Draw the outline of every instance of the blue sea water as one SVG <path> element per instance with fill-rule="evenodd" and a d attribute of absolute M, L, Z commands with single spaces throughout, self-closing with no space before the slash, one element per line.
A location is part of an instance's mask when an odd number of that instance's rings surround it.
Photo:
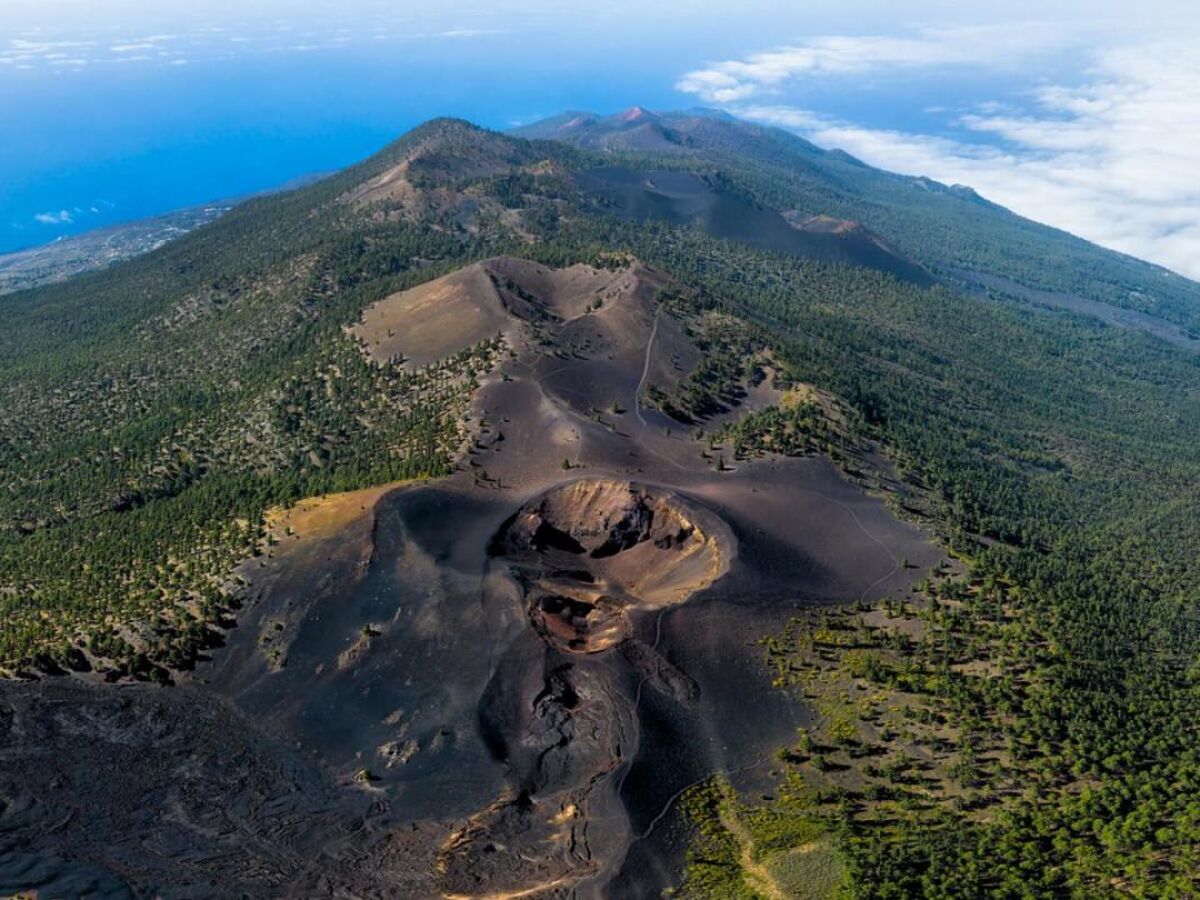
<path fill-rule="evenodd" d="M 103 226 L 272 188 L 304 175 L 336 169 L 360 159 L 426 119 L 450 114 L 501 130 L 570 108 L 610 113 L 635 105 L 669 110 L 696 105 L 697 99 L 674 88 L 680 74 L 716 59 L 737 58 L 824 25 L 812 18 L 757 15 L 636 20 L 617 17 L 577 27 L 561 12 L 551 25 L 449 32 L 433 39 L 371 38 L 348 31 L 343 43 L 315 40 L 316 49 L 303 48 L 304 37 L 284 42 L 252 33 L 253 47 L 227 33 L 160 41 L 122 65 L 112 37 L 90 42 L 86 64 L 66 65 L 63 56 L 80 51 L 41 48 L 33 66 L 0 65 L 0 253 Z M 845 81 L 793 85 L 785 100 L 876 127 L 928 131 L 939 127 L 929 105 L 965 102 L 982 90 L 968 80 L 892 81 L 849 88 Z M 27 38 L 5 37 L 0 11 L 0 57 Z"/>
<path fill-rule="evenodd" d="M 280 58 L 135 69 L 93 77 L 73 72 L 50 78 L 32 77 L 3 84 L 0 105 L 5 111 L 0 130 L 0 252 L 117 222 L 269 188 L 303 175 L 336 169 L 363 157 L 426 119 L 443 115 L 460 116 L 499 130 L 571 106 L 605 110 L 633 104 L 677 105 L 669 80 L 645 78 L 632 67 L 620 73 L 509 71 L 497 79 L 480 60 L 394 59 L 384 52 L 366 57 L 331 51 L 290 55 Z"/>

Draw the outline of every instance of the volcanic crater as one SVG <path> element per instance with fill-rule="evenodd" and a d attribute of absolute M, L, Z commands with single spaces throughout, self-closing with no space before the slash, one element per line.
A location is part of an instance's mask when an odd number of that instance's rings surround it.
<path fill-rule="evenodd" d="M 48 895 L 77 877 L 113 881 L 111 896 L 657 897 L 678 880 L 687 843 L 676 805 L 686 787 L 721 772 L 739 789 L 765 790 L 772 755 L 809 716 L 801 700 L 773 688 L 760 643 L 805 606 L 901 593 L 942 555 L 917 529 L 898 521 L 823 458 L 762 458 L 716 468 L 707 441 L 642 401 L 647 385 L 677 386 L 701 364 L 702 353 L 668 299 L 679 288 L 665 273 L 635 261 L 557 269 L 523 260 L 498 257 L 381 301 L 350 332 L 376 365 L 429 365 L 499 331 L 511 352 L 474 392 L 465 454 L 451 477 L 315 499 L 281 515 L 272 557 L 245 563 L 246 603 L 224 649 L 173 692 L 63 682 L 13 686 L 0 696 L 18 724 L 0 728 L 0 836 L 36 861 L 67 860 L 36 882 Z M 172 738 L 144 748 L 139 766 L 130 766 L 128 746 L 144 729 L 136 715 L 119 728 L 96 724 L 115 699 L 164 722 Z M 75 785 L 69 811 L 44 802 L 57 780 Z M 30 731 L 27 723 L 59 722 L 68 710 L 79 726 Z M 124 800 L 122 825 L 110 829 L 114 795 Z M 103 785 L 87 786 L 98 766 L 109 774 Z M 781 392 L 768 383 L 758 391 L 766 402 Z M 148 759 L 166 787 L 147 779 Z"/>
<path fill-rule="evenodd" d="M 612 479 L 580 479 L 553 489 L 523 506 L 505 525 L 492 544 L 492 552 L 522 588 L 532 626 L 552 646 L 571 653 L 594 653 L 610 649 L 630 636 L 629 610 L 654 609 L 681 602 L 714 582 L 728 570 L 735 543 L 730 532 L 714 515 L 691 506 L 675 493 Z"/>

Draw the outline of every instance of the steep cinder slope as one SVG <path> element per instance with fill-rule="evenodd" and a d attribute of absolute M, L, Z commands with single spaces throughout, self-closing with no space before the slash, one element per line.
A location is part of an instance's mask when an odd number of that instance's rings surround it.
<path fill-rule="evenodd" d="M 792 222 L 786 215 L 762 205 L 713 178 L 698 173 L 663 170 L 639 170 L 626 167 L 607 166 L 581 172 L 576 179 L 583 189 L 599 198 L 608 212 L 637 221 L 654 220 L 697 227 L 718 238 L 744 243 L 754 247 L 804 258 L 874 268 L 915 284 L 930 285 L 934 280 L 926 271 L 859 226 L 843 222 L 841 227 L 824 227 L 814 222 L 820 217 L 802 217 Z"/>

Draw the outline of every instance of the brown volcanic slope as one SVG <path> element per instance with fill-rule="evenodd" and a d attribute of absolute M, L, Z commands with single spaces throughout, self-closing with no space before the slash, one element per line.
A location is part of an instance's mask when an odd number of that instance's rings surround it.
<path fill-rule="evenodd" d="M 826 217 L 809 217 L 767 208 L 706 173 L 707 167 L 693 171 L 635 169 L 624 162 L 579 171 L 573 178 L 583 192 L 598 200 L 601 210 L 633 220 L 659 220 L 701 228 L 714 236 L 800 257 L 877 269 L 917 284 L 928 285 L 936 280 L 921 265 L 857 223 L 828 219 L 836 227 L 825 227 Z M 608 117 L 571 112 L 513 130 L 514 135 L 559 141 L 620 158 L 631 152 L 700 159 L 707 150 L 719 154 L 763 134 L 764 129 L 711 110 L 657 114 L 638 106 Z"/>
<path fill-rule="evenodd" d="M 733 192 L 708 177 L 693 172 L 662 170 L 641 170 L 620 166 L 602 166 L 579 173 L 575 179 L 586 193 L 596 198 L 606 212 L 636 221 L 655 220 L 698 227 L 716 237 L 737 241 L 759 248 L 816 260 L 874 268 L 919 285 L 933 284 L 933 277 L 915 262 L 907 258 L 859 224 L 823 217 L 799 218 L 763 206 Z"/>
<path fill-rule="evenodd" d="M 630 287 L 633 274 L 627 271 L 612 273 L 581 265 L 555 271 L 520 260 L 500 258 L 473 265 L 412 289 L 391 296 L 369 307 L 350 332 L 360 339 L 373 359 L 380 363 L 401 360 L 415 369 L 433 363 L 502 332 L 511 337 L 521 322 L 553 321 L 560 322 L 578 317 Z"/>
<path fill-rule="evenodd" d="M 808 715 L 799 702 L 772 688 L 757 639 L 780 628 L 799 607 L 901 592 L 940 556 L 918 531 L 897 521 L 822 459 L 760 459 L 717 472 L 689 430 L 639 403 L 641 388 L 684 378 L 700 357 L 684 323 L 665 310 L 666 275 L 636 262 L 612 271 L 581 266 L 558 270 L 500 257 L 391 298 L 368 310 L 356 330 L 376 359 L 435 360 L 499 329 L 513 352 L 472 401 L 475 442 L 451 478 L 311 502 L 281 517 L 272 558 L 245 564 L 249 600 L 226 648 L 178 690 L 104 688 L 67 680 L 24 685 L 0 699 L 0 890 L 40 885 L 49 896 L 92 884 L 100 895 L 123 896 L 656 897 L 677 879 L 684 849 L 673 803 L 683 788 L 720 771 L 742 790 L 764 785 L 772 754 Z"/>
<path fill-rule="evenodd" d="M 452 355 L 464 347 L 472 345 L 505 330 L 513 321 L 500 300 L 489 274 L 482 266 L 472 266 L 426 284 L 392 296 L 366 309 L 360 322 L 351 329 L 377 362 L 402 361 L 413 368 L 419 368 Z"/>

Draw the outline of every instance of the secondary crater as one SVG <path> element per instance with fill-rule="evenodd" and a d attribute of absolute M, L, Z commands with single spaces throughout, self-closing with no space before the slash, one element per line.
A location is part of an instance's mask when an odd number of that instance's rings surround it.
<path fill-rule="evenodd" d="M 733 550 L 732 534 L 719 518 L 671 491 L 614 479 L 581 479 L 562 484 L 525 504 L 503 527 L 492 543 L 492 554 L 506 565 L 523 590 L 529 618 L 536 632 L 550 645 L 569 653 L 597 653 L 619 644 L 630 636 L 629 610 L 656 609 L 679 603 L 715 582 L 728 570 Z"/>

